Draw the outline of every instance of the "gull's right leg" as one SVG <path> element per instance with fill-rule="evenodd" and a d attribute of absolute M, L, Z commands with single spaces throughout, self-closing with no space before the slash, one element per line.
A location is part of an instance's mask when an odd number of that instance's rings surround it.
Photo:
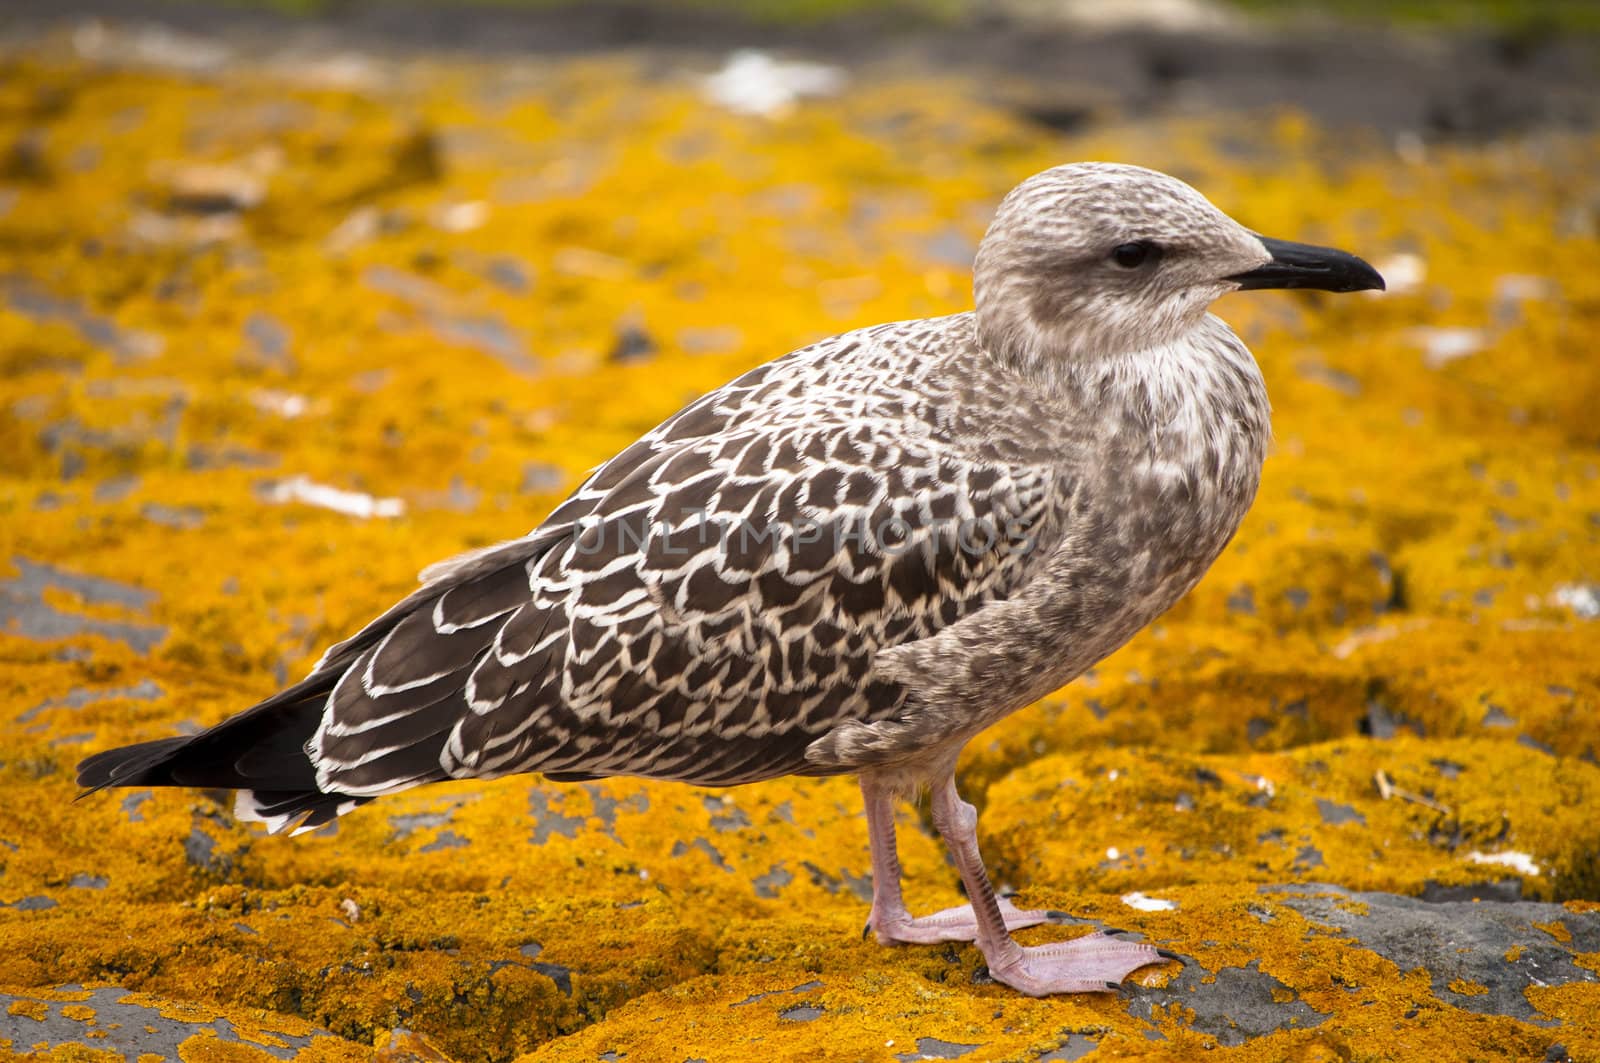
<path fill-rule="evenodd" d="M 1124 978 L 1136 968 L 1179 957 L 1148 945 L 1119 940 L 1105 933 L 1094 933 L 1064 942 L 1025 948 L 1013 940 L 979 854 L 976 830 L 976 810 L 959 797 L 952 776 L 946 775 L 931 787 L 932 821 L 947 843 L 976 910 L 976 942 L 994 979 L 1032 996 L 1071 992 L 1116 990 Z"/>
<path fill-rule="evenodd" d="M 898 861 L 894 813 L 894 793 L 883 781 L 870 774 L 862 774 L 861 781 L 868 826 L 872 866 L 873 902 L 867 929 L 875 932 L 881 944 L 929 944 L 947 941 L 974 941 L 978 935 L 978 922 L 971 905 L 963 905 L 918 918 L 911 915 L 905 906 L 901 890 L 901 869 Z M 1063 918 L 1063 913 L 1043 910 L 1020 910 L 1004 898 L 996 898 L 1007 932 Z"/>

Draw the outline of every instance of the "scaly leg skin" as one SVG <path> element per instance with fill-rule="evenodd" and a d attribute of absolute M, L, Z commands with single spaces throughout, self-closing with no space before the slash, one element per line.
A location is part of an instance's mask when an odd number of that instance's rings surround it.
<path fill-rule="evenodd" d="M 1061 943 L 1024 948 L 1012 940 L 1001 907 L 997 901 L 979 853 L 976 832 L 976 810 L 959 797 L 951 775 L 935 783 L 931 792 L 933 821 L 951 851 L 970 898 L 977 923 L 976 944 L 983 953 L 992 978 L 1033 997 L 1058 993 L 1117 990 L 1125 976 L 1142 966 L 1161 962 L 1167 957 L 1152 946 L 1122 941 L 1100 933 Z"/>
<path fill-rule="evenodd" d="M 901 869 L 898 862 L 892 793 L 869 776 L 863 776 L 861 782 L 867 818 L 872 865 L 873 903 L 866 930 L 875 933 L 880 944 L 931 944 L 949 941 L 974 941 L 978 935 L 978 919 L 971 904 L 943 910 L 925 917 L 913 917 L 905 906 L 901 890 Z M 1016 930 L 1065 918 L 1065 913 L 1043 910 L 1019 910 L 1007 898 L 996 898 L 1007 931 Z"/>

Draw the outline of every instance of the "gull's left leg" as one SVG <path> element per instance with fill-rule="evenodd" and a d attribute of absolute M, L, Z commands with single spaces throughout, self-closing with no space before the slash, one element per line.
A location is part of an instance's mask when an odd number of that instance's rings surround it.
<path fill-rule="evenodd" d="M 931 787 L 932 819 L 951 851 L 970 898 L 976 919 L 975 941 L 985 957 L 992 978 L 1032 996 L 1071 992 L 1115 990 L 1132 970 L 1169 958 L 1153 947 L 1120 940 L 1100 932 L 1059 943 L 1025 948 L 1014 942 L 978 852 L 975 809 L 960 798 L 951 775 L 946 775 Z"/>
<path fill-rule="evenodd" d="M 973 941 L 978 935 L 978 920 L 971 905 L 963 905 L 918 918 L 913 917 L 905 907 L 901 890 L 901 869 L 898 861 L 892 790 L 881 780 L 870 774 L 863 774 L 861 781 L 868 825 L 872 865 L 873 901 L 867 929 L 875 932 L 881 944 L 928 944 L 946 941 Z M 1006 898 L 996 898 L 996 904 L 1006 929 L 1013 930 L 1041 924 L 1062 917 L 1062 913 L 1041 910 L 1031 911 L 1018 909 Z"/>

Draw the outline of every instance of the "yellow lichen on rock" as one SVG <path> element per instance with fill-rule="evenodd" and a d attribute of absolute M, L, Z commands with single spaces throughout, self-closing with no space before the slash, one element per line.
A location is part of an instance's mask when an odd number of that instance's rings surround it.
<path fill-rule="evenodd" d="M 1199 123 L 1104 125 L 1065 139 L 980 102 L 967 85 L 877 77 L 774 121 L 725 114 L 640 60 L 557 60 L 523 68 L 373 60 L 363 89 L 341 89 L 243 62 L 222 79 L 91 63 L 45 48 L 0 70 L 0 143 L 33 145 L 0 183 L 0 513 L 0 690 L 0 990 L 7 1052 L 89 1060 L 133 1018 L 180 1059 L 649 1060 L 1035 1058 L 1055 1048 L 1105 1059 L 1540 1059 L 1557 1039 L 1575 1059 L 1600 1059 L 1599 731 L 1600 271 L 1594 270 L 1600 141 L 1542 136 L 1513 151 L 1439 147 L 1424 165 L 1291 118 L 1241 131 Z M 222 795 L 132 789 L 74 800 L 71 767 L 84 753 L 213 723 L 266 695 L 410 587 L 423 564 L 526 531 L 590 468 L 681 405 L 750 365 L 852 325 L 957 311 L 969 305 L 968 256 L 1000 195 L 1027 173 L 1073 158 L 1119 158 L 1181 173 L 1254 230 L 1350 247 L 1409 283 L 1381 297 L 1230 296 L 1217 307 L 1257 352 L 1273 395 L 1277 438 L 1257 505 L 1222 560 L 1188 600 L 1077 684 L 977 738 L 961 770 L 999 880 L 1085 923 L 1024 931 L 1028 944 L 1119 926 L 1186 957 L 1142 971 L 1134 993 L 1030 1001 L 986 981 L 971 947 L 885 949 L 860 937 L 871 885 L 860 801 L 849 779 L 784 781 L 723 792 L 621 779 L 566 787 L 535 779 L 453 784 L 386 798 L 307 838 L 266 837 L 235 822 Z M 910 903 L 917 911 L 961 903 L 941 847 L 909 809 L 900 830 Z M 1454 927 L 1475 935 L 1471 954 L 1412 945 Z"/>
<path fill-rule="evenodd" d="M 1419 894 L 1427 885 L 1464 886 L 1490 878 L 1516 879 L 1525 895 L 1556 899 L 1600 893 L 1600 836 L 1591 811 L 1600 797 L 1600 768 L 1501 742 L 1401 738 L 1383 744 L 1340 742 L 1299 747 L 1291 753 L 1204 757 L 1126 748 L 1093 750 L 1041 757 L 988 789 L 990 807 L 982 822 L 989 854 L 1013 881 L 1033 882 L 1046 872 L 1110 891 L 1232 880 L 1248 882 L 1332 881 L 1357 889 Z"/>

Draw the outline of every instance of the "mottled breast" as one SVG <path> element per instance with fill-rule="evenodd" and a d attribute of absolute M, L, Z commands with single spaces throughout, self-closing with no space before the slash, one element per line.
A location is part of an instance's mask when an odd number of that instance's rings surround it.
<path fill-rule="evenodd" d="M 1058 425 L 1052 430 L 1056 478 L 1063 499 L 1060 529 L 1047 558 L 1011 594 L 923 640 L 886 648 L 876 659 L 875 677 L 905 686 L 908 696 L 893 716 L 868 724 L 845 721 L 807 753 L 813 762 L 846 770 L 881 765 L 957 746 L 998 719 L 1061 686 L 1116 649 L 1188 591 L 1220 554 L 1254 498 L 1270 433 L 1269 410 L 1263 382 L 1250 354 L 1221 321 L 1209 318 L 1184 344 L 1138 352 L 1067 372 L 1035 386 L 1055 396 Z"/>

